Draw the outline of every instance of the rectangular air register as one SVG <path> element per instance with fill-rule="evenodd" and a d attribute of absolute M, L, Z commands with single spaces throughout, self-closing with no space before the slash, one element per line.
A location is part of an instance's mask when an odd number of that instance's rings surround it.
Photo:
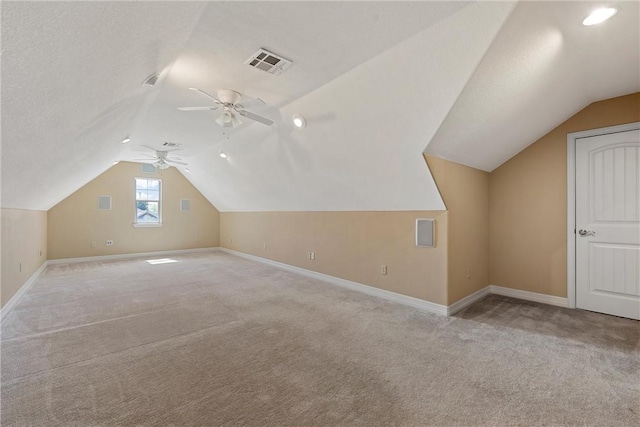
<path fill-rule="evenodd" d="M 280 74 L 288 68 L 292 63 L 290 60 L 261 48 L 257 52 L 248 59 L 245 63 L 253 67 L 271 74 L 277 75 Z"/>
<path fill-rule="evenodd" d="M 107 195 L 101 195 L 99 196 L 98 197 L 98 209 L 101 210 L 111 210 L 111 196 Z"/>
<path fill-rule="evenodd" d="M 435 247 L 434 219 L 416 219 L 416 240 L 415 244 L 419 247 L 427 247 L 431 248 Z"/>
<path fill-rule="evenodd" d="M 157 171 L 156 167 L 152 164 L 146 163 L 142 163 L 141 166 L 141 172 L 144 173 L 151 174 L 155 174 L 158 172 Z"/>

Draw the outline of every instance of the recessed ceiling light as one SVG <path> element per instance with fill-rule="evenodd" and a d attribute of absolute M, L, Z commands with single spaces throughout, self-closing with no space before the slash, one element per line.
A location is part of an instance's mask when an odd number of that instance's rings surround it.
<path fill-rule="evenodd" d="M 607 8 L 602 8 L 595 10 L 586 18 L 582 22 L 584 26 L 590 26 L 598 24 L 603 22 L 615 15 L 617 13 L 617 9 L 612 7 Z"/>
<path fill-rule="evenodd" d="M 130 135 L 128 135 L 123 139 L 122 139 L 121 143 L 124 144 L 125 144 L 131 141 Z"/>
<path fill-rule="evenodd" d="M 305 118 L 302 115 L 296 114 L 293 117 L 293 124 L 298 128 L 302 128 L 306 127 L 306 122 Z"/>
<path fill-rule="evenodd" d="M 220 150 L 219 156 L 224 159 L 227 159 L 228 157 L 228 156 L 225 152 L 221 151 Z"/>

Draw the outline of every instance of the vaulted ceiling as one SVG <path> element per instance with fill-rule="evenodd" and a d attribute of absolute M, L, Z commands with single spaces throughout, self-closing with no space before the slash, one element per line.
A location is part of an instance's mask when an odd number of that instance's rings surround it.
<path fill-rule="evenodd" d="M 445 208 L 422 155 L 424 151 L 489 172 L 590 102 L 640 90 L 638 2 L 620 2 L 617 16 L 598 27 L 583 27 L 580 22 L 598 2 L 15 2 L 2 2 L 2 88 L 1 207 L 47 210 L 119 160 L 135 160 L 166 141 L 182 145 L 178 154 L 188 165 L 177 168 L 221 211 L 350 210 L 428 210 Z M 196 87 L 211 93 L 226 87 L 264 100 L 267 106 L 253 110 L 276 121 L 271 127 L 245 120 L 239 128 L 223 128 L 215 123 L 216 113 L 210 111 L 182 112 L 177 107 L 211 105 L 208 98 L 187 88 Z M 280 75 L 271 75 L 243 64 L 261 46 L 294 61 L 292 66 Z M 290 121 L 294 113 L 305 115 L 308 127 L 296 130 Z M 161 73 L 155 86 L 140 85 L 147 75 Z M 221 150 L 229 154 L 227 160 L 218 157 Z M 132 142 L 120 143 L 129 134 Z"/>

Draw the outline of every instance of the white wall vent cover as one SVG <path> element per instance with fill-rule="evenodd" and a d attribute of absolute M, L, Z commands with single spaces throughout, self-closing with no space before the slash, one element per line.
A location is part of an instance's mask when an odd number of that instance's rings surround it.
<path fill-rule="evenodd" d="M 292 63 L 291 61 L 271 52 L 261 48 L 244 63 L 268 73 L 277 75 L 280 74 L 289 67 Z"/>
<path fill-rule="evenodd" d="M 98 197 L 98 209 L 101 210 L 111 210 L 111 196 L 107 195 L 101 195 L 99 196 Z"/>
<path fill-rule="evenodd" d="M 143 173 L 152 174 L 156 174 L 157 172 L 157 170 L 155 166 L 153 166 L 153 164 L 146 163 L 142 163 L 141 166 L 141 172 Z"/>
<path fill-rule="evenodd" d="M 434 230 L 434 219 L 416 219 L 416 246 L 424 247 L 428 247 L 432 248 L 435 247 Z"/>
<path fill-rule="evenodd" d="M 181 199 L 180 202 L 180 210 L 183 211 L 190 211 L 190 200 L 188 199 Z"/>

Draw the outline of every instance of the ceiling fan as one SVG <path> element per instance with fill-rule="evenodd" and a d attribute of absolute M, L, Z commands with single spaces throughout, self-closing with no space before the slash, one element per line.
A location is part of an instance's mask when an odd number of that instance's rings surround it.
<path fill-rule="evenodd" d="M 159 169 L 166 169 L 170 167 L 174 164 L 187 165 L 185 162 L 181 162 L 179 157 L 169 157 L 169 153 L 172 151 L 177 151 L 177 149 L 171 150 L 158 150 L 152 147 L 144 145 L 142 146 L 155 152 L 155 157 L 147 154 L 141 154 L 149 158 L 144 159 L 134 159 L 135 161 L 139 161 L 149 163 L 153 161 L 152 165 Z"/>
<path fill-rule="evenodd" d="M 243 123 L 238 116 L 245 117 L 263 124 L 269 126 L 273 124 L 273 120 L 267 118 L 254 113 L 245 109 L 248 106 L 265 106 L 264 101 L 258 98 L 249 98 L 234 90 L 228 89 L 222 89 L 217 91 L 217 96 L 214 96 L 200 89 L 194 88 L 189 89 L 203 94 L 213 100 L 215 105 L 211 106 L 195 107 L 179 107 L 179 111 L 216 111 L 220 110 L 220 115 L 215 119 L 216 123 L 223 127 L 236 127 Z"/>

